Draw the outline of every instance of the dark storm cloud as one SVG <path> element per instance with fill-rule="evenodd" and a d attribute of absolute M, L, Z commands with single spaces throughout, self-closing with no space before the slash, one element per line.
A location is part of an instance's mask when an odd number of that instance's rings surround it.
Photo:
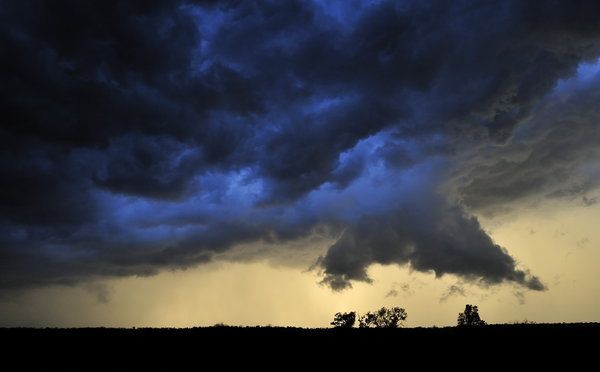
<path fill-rule="evenodd" d="M 190 190 L 196 164 L 202 161 L 201 154 L 190 146 L 186 146 L 177 141 L 162 137 L 153 137 L 130 136 L 116 140 L 103 152 L 106 156 L 106 163 L 104 167 L 96 171 L 93 177 L 93 181 L 96 186 L 107 189 L 113 192 L 152 198 L 177 200 L 186 196 Z"/>
<path fill-rule="evenodd" d="M 524 124 L 511 143 L 503 146 L 479 150 L 479 156 L 463 162 L 460 169 L 461 174 L 466 176 L 467 183 L 458 189 L 463 201 L 471 208 L 492 214 L 494 210 L 521 201 L 536 202 L 543 198 L 555 198 L 580 199 L 584 205 L 593 204 L 594 196 L 587 193 L 594 193 L 600 183 L 600 169 L 597 161 L 600 157 L 600 132 L 597 127 L 600 122 L 600 110 L 597 103 L 600 102 L 600 74 L 580 86 L 575 87 L 567 93 L 559 91 L 542 102 L 536 110 L 536 114 Z"/>
<path fill-rule="evenodd" d="M 376 216 L 366 216 L 357 221 L 356 225 L 347 228 L 339 240 L 333 245 L 322 259 L 325 277 L 323 281 L 334 289 L 343 289 L 349 286 L 351 280 L 370 281 L 366 270 L 369 264 L 410 264 L 413 269 L 420 271 L 433 271 L 438 277 L 447 274 L 457 274 L 487 284 L 495 284 L 505 281 L 514 282 L 534 290 L 543 290 L 544 286 L 537 277 L 531 275 L 527 272 L 515 269 L 516 263 L 505 249 L 495 244 L 489 236 L 484 232 L 476 219 L 468 216 L 457 207 L 446 206 L 443 200 L 425 200 L 414 201 L 400 209 Z"/>
<path fill-rule="evenodd" d="M 0 6 L 0 109 L 2 113 L 0 167 L 1 288 L 58 283 L 72 283 L 111 276 L 150 275 L 164 268 L 185 268 L 214 259 L 214 255 L 244 243 L 278 245 L 322 231 L 338 239 L 320 261 L 326 282 L 334 288 L 347 287 L 350 280 L 369 280 L 365 271 L 372 263 L 409 264 L 417 270 L 456 275 L 488 284 L 511 282 L 533 289 L 543 289 L 538 279 L 519 267 L 505 249 L 495 244 L 468 212 L 520 200 L 543 190 L 545 197 L 575 196 L 589 201 L 599 173 L 584 162 L 597 147 L 592 114 L 596 96 L 575 92 L 568 103 L 556 107 L 548 97 L 558 81 L 576 74 L 581 63 L 595 61 L 600 51 L 600 4 L 587 1 L 336 2 L 274 1 L 117 1 L 87 2 L 4 1 Z M 449 185 L 453 198 L 441 196 L 432 183 Z M 579 170 L 577 182 L 570 178 L 575 167 Z M 584 88 L 564 87 L 568 94 Z M 452 205 L 457 197 L 465 208 Z M 443 159 L 445 169 L 433 166 Z"/>

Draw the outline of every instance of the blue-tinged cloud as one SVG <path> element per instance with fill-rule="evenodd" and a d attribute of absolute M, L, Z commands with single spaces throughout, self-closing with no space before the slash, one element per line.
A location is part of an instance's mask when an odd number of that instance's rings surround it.
<path fill-rule="evenodd" d="M 430 3 L 419 1 L 123 1 L 69 1 L 56 4 L 33 0 L 1 2 L 0 7 L 1 142 L 0 245 L 0 287 L 4 289 L 59 283 L 76 283 L 104 277 L 153 274 L 165 269 L 186 268 L 221 257 L 236 247 L 260 244 L 272 252 L 318 233 L 335 242 L 317 261 L 325 283 L 338 290 L 356 280 L 369 281 L 366 269 L 373 263 L 409 265 L 417 270 L 456 275 L 485 284 L 512 282 L 538 291 L 544 286 L 483 231 L 471 212 L 484 213 L 538 197 L 592 198 L 600 174 L 591 159 L 597 157 L 597 80 L 592 65 L 600 53 L 600 5 L 587 1 L 471 1 Z"/>

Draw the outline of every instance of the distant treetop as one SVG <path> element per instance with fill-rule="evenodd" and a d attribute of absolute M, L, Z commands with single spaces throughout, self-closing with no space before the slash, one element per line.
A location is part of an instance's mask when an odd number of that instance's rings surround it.
<path fill-rule="evenodd" d="M 401 326 L 403 321 L 407 318 L 407 313 L 404 308 L 397 307 L 389 308 L 384 307 L 374 312 L 368 312 L 358 318 L 359 322 L 359 328 L 397 328 Z M 347 313 L 336 313 L 332 322 L 331 325 L 336 328 L 352 328 L 356 322 L 357 316 L 356 312 L 352 311 Z"/>
<path fill-rule="evenodd" d="M 383 307 L 375 312 L 368 312 L 359 318 L 359 328 L 398 328 L 407 317 L 407 313 L 404 308 L 397 307 L 389 308 Z"/>
<path fill-rule="evenodd" d="M 345 313 L 341 313 L 339 312 L 334 315 L 334 320 L 330 324 L 336 328 L 351 328 L 354 326 L 356 319 L 356 312 L 352 311 L 352 312 Z"/>
<path fill-rule="evenodd" d="M 478 307 L 474 305 L 467 304 L 463 313 L 459 313 L 457 323 L 458 321 L 458 326 L 464 327 L 477 326 L 482 326 L 488 324 L 483 320 L 481 319 L 478 313 Z"/>

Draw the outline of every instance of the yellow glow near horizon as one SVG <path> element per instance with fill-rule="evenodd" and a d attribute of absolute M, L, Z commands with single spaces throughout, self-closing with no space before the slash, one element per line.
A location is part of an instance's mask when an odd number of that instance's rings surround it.
<path fill-rule="evenodd" d="M 185 271 L 165 272 L 155 276 L 114 279 L 105 282 L 110 301 L 99 302 L 90 286 L 39 288 L 17 297 L 0 299 L 0 326 L 52 326 L 175 327 L 204 326 L 222 323 L 233 325 L 262 325 L 327 327 L 335 312 L 355 310 L 361 313 L 384 306 L 401 306 L 408 310 L 407 326 L 455 325 L 457 315 L 467 302 L 479 305 L 482 318 L 490 323 L 518 321 L 526 319 L 541 322 L 600 321 L 600 274 L 596 268 L 600 258 L 598 222 L 600 215 L 600 206 L 578 207 L 559 204 L 507 217 L 504 221 L 482 220 L 483 225 L 498 244 L 506 247 L 519 264 L 541 278 L 549 288 L 546 292 L 532 292 L 508 284 L 487 288 L 465 283 L 452 275 L 436 279 L 433 273 L 412 272 L 406 267 L 375 265 L 368 270 L 375 283 L 356 283 L 353 289 L 337 293 L 317 284 L 320 279 L 316 273 L 260 261 L 248 263 L 220 262 L 205 265 Z M 465 292 L 443 298 L 452 284 L 460 286 Z M 397 291 L 397 296 L 386 296 L 393 288 Z"/>

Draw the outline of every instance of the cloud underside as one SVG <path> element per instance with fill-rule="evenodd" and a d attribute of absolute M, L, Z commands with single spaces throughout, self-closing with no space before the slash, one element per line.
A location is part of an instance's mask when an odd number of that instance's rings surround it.
<path fill-rule="evenodd" d="M 345 289 L 351 286 L 351 281 L 371 282 L 366 270 L 371 263 L 409 265 L 413 270 L 424 272 L 433 271 L 438 277 L 447 274 L 454 274 L 483 285 L 491 285 L 506 282 L 512 283 L 534 290 L 544 290 L 545 286 L 537 277 L 532 275 L 526 270 L 517 270 L 515 261 L 504 248 L 499 246 L 484 232 L 476 219 L 468 216 L 461 209 L 443 205 L 443 201 L 437 200 L 438 204 L 434 209 L 426 202 L 410 209 L 393 211 L 385 215 L 362 217 L 356 225 L 345 230 L 340 238 L 319 261 L 325 270 L 323 282 L 335 290 Z"/>
<path fill-rule="evenodd" d="M 597 122 L 600 79 L 593 68 L 600 53 L 600 4 L 588 1 L 483 1 L 436 3 L 421 2 L 187 1 L 152 2 L 68 1 L 58 5 L 32 1 L 4 1 L 0 6 L 1 141 L 0 170 L 3 179 L 0 197 L 0 287 L 4 290 L 59 283 L 76 283 L 116 276 L 151 275 L 165 269 L 186 268 L 208 262 L 245 245 L 262 245 L 267 256 L 314 236 L 335 241 L 317 261 L 325 283 L 336 289 L 347 288 L 352 281 L 369 281 L 366 270 L 372 263 L 409 265 L 416 270 L 455 275 L 488 285 L 509 282 L 537 291 L 545 286 L 484 232 L 473 214 L 493 214 L 549 198 L 566 198 L 592 205 L 600 178 Z"/>

